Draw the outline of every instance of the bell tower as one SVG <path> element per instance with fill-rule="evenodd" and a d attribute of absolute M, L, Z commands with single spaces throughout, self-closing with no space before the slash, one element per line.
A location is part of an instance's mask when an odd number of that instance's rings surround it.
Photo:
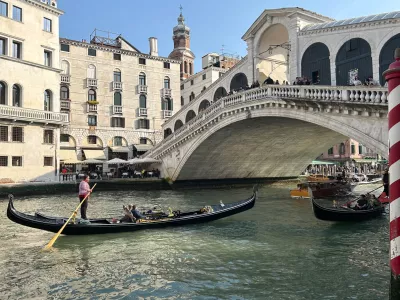
<path fill-rule="evenodd" d="M 180 74 L 181 80 L 184 80 L 194 74 L 194 62 L 195 56 L 190 48 L 190 28 L 185 25 L 185 19 L 182 13 L 182 5 L 180 8 L 181 12 L 178 18 L 178 25 L 173 28 L 173 33 L 174 49 L 169 56 L 169 58 L 181 61 Z"/>

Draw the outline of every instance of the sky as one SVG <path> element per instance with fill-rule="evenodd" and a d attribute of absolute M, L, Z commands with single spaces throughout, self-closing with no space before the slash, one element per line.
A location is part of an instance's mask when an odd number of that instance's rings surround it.
<path fill-rule="evenodd" d="M 77 40 L 88 39 L 95 28 L 120 34 L 143 53 L 149 53 L 149 43 L 148 38 L 153 36 L 158 38 L 159 55 L 167 57 L 173 48 L 172 31 L 177 22 L 180 11 L 179 7 L 182 5 L 186 24 L 191 30 L 191 49 L 196 56 L 195 65 L 195 72 L 201 71 L 201 59 L 203 55 L 212 52 L 221 53 L 223 47 L 223 52 L 243 56 L 247 55 L 246 44 L 241 38 L 252 24 L 265 9 L 273 9 L 287 7 L 301 7 L 332 18 L 337 20 L 400 10 L 399 0 L 386 0 L 382 1 L 368 0 L 341 0 L 329 1 L 313 0 L 301 1 L 279 0 L 279 5 L 272 1 L 258 0 L 155 0 L 148 1 L 129 0 L 58 0 L 58 7 L 65 12 L 60 21 L 60 36 L 66 38 Z"/>

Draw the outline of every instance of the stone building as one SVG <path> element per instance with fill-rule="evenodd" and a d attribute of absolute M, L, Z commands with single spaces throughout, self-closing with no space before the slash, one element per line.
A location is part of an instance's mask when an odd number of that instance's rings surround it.
<path fill-rule="evenodd" d="M 78 160 L 87 159 L 107 160 L 114 158 L 129 159 L 150 149 L 155 144 L 163 138 L 160 129 L 162 123 L 173 114 L 174 109 L 179 108 L 180 62 L 176 60 L 158 56 L 158 50 L 157 39 L 153 37 L 149 38 L 150 46 L 149 54 L 142 53 L 120 35 L 105 34 L 95 30 L 91 36 L 89 42 L 71 40 L 64 38 L 60 39 L 61 52 L 60 56 L 62 73 L 59 85 L 62 111 L 70 115 L 70 125 L 63 129 L 61 136 L 61 159 L 67 164 Z"/>
<path fill-rule="evenodd" d="M 0 0 L 0 131 L 0 182 L 31 181 L 48 181 L 58 179 L 58 166 L 60 126 L 68 124 L 68 115 L 60 113 L 59 88 L 60 84 L 59 47 L 59 16 L 64 13 L 57 8 L 57 1 L 15 0 Z"/>

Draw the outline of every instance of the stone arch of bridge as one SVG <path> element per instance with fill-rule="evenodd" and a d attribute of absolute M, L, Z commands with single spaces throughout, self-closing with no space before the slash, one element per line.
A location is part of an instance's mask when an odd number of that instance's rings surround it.
<path fill-rule="evenodd" d="M 180 128 L 184 125 L 182 121 L 179 119 L 175 121 L 174 128 L 174 132 Z"/>
<path fill-rule="evenodd" d="M 233 116 L 222 120 L 199 136 L 185 151 L 171 176 L 172 180 L 184 180 L 232 178 L 236 176 L 225 176 L 237 171 L 236 178 L 275 177 L 297 176 L 310 162 L 327 149 L 351 137 L 371 149 L 380 149 L 380 154 L 384 154 L 386 146 L 381 142 L 377 141 L 356 127 L 344 124 L 340 121 L 332 118 L 328 121 L 325 115 L 311 114 L 300 114 L 295 111 L 286 110 L 274 111 L 256 111 L 250 119 L 248 114 Z M 246 159 L 253 153 L 257 153 L 250 162 Z M 282 159 L 275 157 L 267 157 L 273 154 L 279 154 Z M 235 131 L 240 128 L 241 135 L 235 136 Z M 230 166 L 243 160 L 243 165 Z M 318 135 L 318 143 L 315 143 L 315 135 Z M 250 124 L 239 124 L 246 121 Z M 240 149 L 240 144 L 245 146 Z M 216 160 L 211 163 L 211 158 Z M 302 142 L 302 146 L 298 146 L 300 142 Z M 262 155 L 267 156 L 263 160 Z M 268 169 L 266 165 L 272 165 Z M 287 169 L 292 171 L 286 173 Z M 274 125 L 275 130 L 271 130 Z"/>
<path fill-rule="evenodd" d="M 200 104 L 198 109 L 198 113 L 199 113 L 207 108 L 211 105 L 209 100 L 205 99 L 203 100 L 202 100 Z"/>

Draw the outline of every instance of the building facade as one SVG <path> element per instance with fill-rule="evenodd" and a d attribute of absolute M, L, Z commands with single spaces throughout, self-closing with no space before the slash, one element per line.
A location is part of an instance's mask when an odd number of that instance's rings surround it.
<path fill-rule="evenodd" d="M 58 179 L 59 167 L 59 148 L 60 127 L 68 124 L 68 115 L 60 113 L 59 88 L 60 84 L 59 33 L 59 17 L 64 13 L 57 8 L 57 1 L 15 0 L 0 0 L 0 142 L 0 182 L 35 181 L 50 181 Z"/>
<path fill-rule="evenodd" d="M 350 161 L 359 162 L 371 162 L 382 159 L 377 154 L 370 149 L 366 147 L 360 143 L 352 139 L 349 139 L 339 144 L 335 145 L 322 154 L 318 159 L 322 160 L 342 162 Z"/>
<path fill-rule="evenodd" d="M 162 139 L 161 124 L 172 115 L 176 106 L 179 110 L 180 62 L 172 59 L 158 56 L 157 38 L 150 38 L 150 54 L 143 54 L 120 35 L 110 38 L 103 38 L 101 32 L 95 31 L 92 35 L 89 42 L 83 41 L 76 41 L 60 38 L 60 55 L 62 74 L 59 84 L 62 111 L 70 115 L 70 125 L 63 129 L 61 136 L 62 155 L 61 159 L 66 165 L 72 164 L 77 160 L 93 159 L 102 160 L 108 160 L 113 158 L 130 159 L 148 150 Z"/>

